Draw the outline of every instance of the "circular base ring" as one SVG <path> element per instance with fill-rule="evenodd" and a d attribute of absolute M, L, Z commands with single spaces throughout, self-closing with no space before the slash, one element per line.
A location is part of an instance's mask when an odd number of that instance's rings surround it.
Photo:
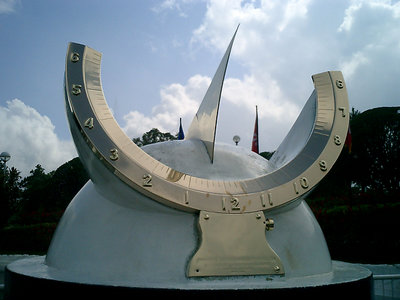
<path fill-rule="evenodd" d="M 361 266 L 342 262 L 333 261 L 333 272 L 327 281 L 326 275 L 322 275 L 319 283 L 318 280 L 319 276 L 307 278 L 288 278 L 280 277 L 276 280 L 263 275 L 264 285 L 260 286 L 260 275 L 255 280 L 257 284 L 237 287 L 237 278 L 211 278 L 197 281 L 202 284 L 191 284 L 186 287 L 165 287 L 161 286 L 149 287 L 142 287 L 75 282 L 52 278 L 48 275 L 54 272 L 43 272 L 44 265 L 36 259 L 24 259 L 7 265 L 5 272 L 5 299 L 26 299 L 30 298 L 47 299 L 80 299 L 85 297 L 121 299 L 146 296 L 157 296 L 166 297 L 173 296 L 197 298 L 213 298 L 224 299 L 241 298 L 254 296 L 277 297 L 286 299 L 306 297 L 303 299 L 336 299 L 346 297 L 346 299 L 372 299 L 372 290 L 373 284 L 371 272 Z M 225 281 L 224 285 L 217 286 L 221 281 Z"/>

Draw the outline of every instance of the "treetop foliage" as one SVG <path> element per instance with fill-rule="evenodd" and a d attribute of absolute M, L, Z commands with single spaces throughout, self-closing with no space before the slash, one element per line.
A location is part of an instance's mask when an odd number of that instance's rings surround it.
<path fill-rule="evenodd" d="M 132 140 L 137 146 L 141 147 L 145 145 L 171 140 L 176 140 L 178 136 L 174 136 L 169 133 L 164 133 L 160 132 L 157 128 L 154 128 L 149 131 L 143 134 L 141 138 L 140 137 L 134 138 Z"/>
<path fill-rule="evenodd" d="M 383 197 L 387 196 L 394 199 L 400 194 L 400 107 L 381 107 L 368 110 L 362 113 L 352 110 L 350 123 L 351 143 L 351 150 L 345 146 L 336 163 L 326 177 L 317 187 L 312 195 L 345 195 L 350 197 L 367 193 L 377 195 L 377 201 L 381 201 Z"/>
<path fill-rule="evenodd" d="M 57 211 L 63 212 L 73 197 L 81 188 L 86 183 L 89 178 L 78 157 L 59 167 L 56 171 L 46 173 L 43 167 L 39 163 L 34 169 L 30 171 L 30 175 L 21 180 L 20 172 L 14 168 L 6 168 L 5 172 L 1 172 L 0 177 L 0 225 L 4 226 L 10 223 L 31 223 L 36 221 L 31 218 L 33 212 L 40 212 L 45 213 Z M 38 218 L 37 222 L 43 221 Z"/>

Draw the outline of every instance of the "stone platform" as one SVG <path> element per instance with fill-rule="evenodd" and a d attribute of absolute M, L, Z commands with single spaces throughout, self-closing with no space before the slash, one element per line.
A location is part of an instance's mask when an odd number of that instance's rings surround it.
<path fill-rule="evenodd" d="M 133 282 L 127 282 L 119 284 L 95 283 L 89 279 L 75 282 L 71 279 L 71 274 L 65 274 L 60 270 L 45 265 L 45 256 L 38 256 L 19 260 L 7 265 L 5 272 L 5 299 L 20 299 L 27 298 L 50 299 L 76 299 L 86 297 L 96 297 L 100 296 L 105 298 L 122 299 L 126 297 L 151 296 L 167 297 L 172 296 L 182 296 L 225 299 L 239 298 L 252 296 L 261 297 L 278 297 L 286 299 L 291 298 L 306 297 L 303 299 L 335 299 L 339 298 L 354 299 L 372 299 L 372 271 L 359 265 L 336 261 L 332 262 L 332 272 L 311 276 L 287 278 L 279 276 L 246 276 L 199 278 L 189 278 L 184 282 L 170 283 L 166 284 L 154 282 L 138 285 Z"/>

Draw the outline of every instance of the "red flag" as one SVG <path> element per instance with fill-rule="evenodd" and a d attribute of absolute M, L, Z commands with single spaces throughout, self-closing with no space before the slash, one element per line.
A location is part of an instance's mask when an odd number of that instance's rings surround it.
<path fill-rule="evenodd" d="M 254 131 L 252 143 L 252 151 L 258 154 L 259 152 L 258 134 L 258 110 L 256 105 L 256 117 Z"/>
<path fill-rule="evenodd" d="M 348 149 L 348 152 L 351 153 L 352 145 L 352 137 L 350 127 L 349 125 L 348 130 L 348 131 L 345 142 L 345 147 L 349 148 Z"/>

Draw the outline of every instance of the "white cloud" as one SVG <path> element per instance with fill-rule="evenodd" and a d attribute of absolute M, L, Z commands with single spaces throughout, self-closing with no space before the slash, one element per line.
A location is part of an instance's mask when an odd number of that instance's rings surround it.
<path fill-rule="evenodd" d="M 266 132 L 269 138 L 267 142 L 261 142 L 269 150 L 274 150 L 280 143 L 280 139 L 289 129 L 291 124 L 287 120 L 295 120 L 299 111 L 298 107 L 290 102 L 285 101 L 274 81 L 260 82 L 254 77 L 246 75 L 243 80 L 235 78 L 226 78 L 221 98 L 220 112 L 217 127 L 217 142 L 230 143 L 234 134 L 238 134 L 242 137 L 241 144 L 249 144 L 253 129 L 255 116 L 255 106 L 259 106 L 259 120 L 268 126 L 260 126 L 260 132 Z M 153 108 L 151 116 L 146 116 L 137 111 L 133 111 L 124 116 L 125 125 L 123 129 L 130 138 L 138 137 L 153 128 L 157 128 L 163 132 L 177 133 L 179 124 L 179 118 L 182 118 L 184 130 L 188 129 L 212 78 L 196 75 L 189 79 L 185 85 L 175 83 L 165 87 L 160 91 L 161 103 Z"/>
<path fill-rule="evenodd" d="M 350 31 L 351 28 L 354 22 L 354 15 L 362 6 L 363 5 L 359 2 L 360 3 L 354 3 L 349 6 L 345 11 L 345 16 L 342 23 L 339 27 L 338 30 L 339 32 L 346 31 Z"/>
<path fill-rule="evenodd" d="M 16 5 L 20 2 L 17 0 L 0 0 L 0 14 L 5 13 L 11 13 L 15 11 Z"/>
<path fill-rule="evenodd" d="M 154 128 L 158 128 L 161 132 L 170 132 L 173 134 L 177 133 L 179 128 L 179 118 L 183 118 L 183 124 L 190 124 L 191 120 L 196 112 L 200 103 L 211 80 L 209 77 L 198 75 L 194 75 L 187 81 L 186 85 L 176 83 L 163 87 L 160 92 L 161 103 L 152 108 L 152 116 L 146 116 L 137 111 L 131 111 L 123 117 L 125 124 L 122 128 L 130 138 L 139 137 L 144 133 Z"/>
<path fill-rule="evenodd" d="M 260 110 L 259 117 L 274 121 L 275 122 L 286 118 L 293 119 L 297 116 L 299 110 L 296 105 L 285 100 L 285 98 L 276 82 L 272 79 L 261 82 L 254 76 L 244 76 L 244 79 L 228 78 L 225 80 L 223 94 L 223 99 L 233 104 L 237 109 L 242 111 L 243 108 L 252 114 L 254 114 L 255 105 L 266 108 L 264 110 Z"/>
<path fill-rule="evenodd" d="M 48 172 L 52 171 L 64 163 L 77 156 L 74 146 L 72 141 L 63 141 L 59 139 L 55 133 L 54 126 L 48 117 L 42 115 L 33 108 L 28 106 L 18 99 L 7 101 L 7 107 L 0 106 L 0 123 L 1 151 L 8 151 L 11 155 L 11 159 L 8 163 L 9 167 L 14 166 L 20 171 L 22 176 L 27 176 L 34 167 L 39 163 Z"/>
<path fill-rule="evenodd" d="M 342 70 L 343 74 L 345 74 L 347 79 L 350 79 L 355 73 L 359 67 L 367 63 L 368 63 L 368 58 L 361 52 L 357 52 L 353 54 L 353 55 L 350 59 L 350 60 L 343 63 L 341 65 L 340 69 Z"/>
<path fill-rule="evenodd" d="M 279 28 L 279 31 L 283 31 L 293 19 L 298 18 L 305 18 L 308 10 L 307 7 L 310 1 L 311 0 L 291 0 L 286 3 L 286 5 L 284 9 L 284 16 L 282 21 L 278 28 Z"/>
<path fill-rule="evenodd" d="M 310 36 L 299 30 L 305 30 L 309 21 L 308 15 L 310 1 L 273 1 L 247 2 L 238 0 L 234 1 L 223 1 L 213 0 L 208 2 L 208 8 L 203 22 L 193 34 L 192 43 L 197 42 L 211 49 L 217 49 L 222 53 L 226 48 L 236 26 L 240 23 L 240 28 L 233 47 L 232 58 L 247 68 L 250 75 L 257 77 L 259 81 L 267 84 L 272 80 L 280 92 L 279 102 L 270 103 L 273 105 L 280 105 L 280 101 L 291 101 L 298 106 L 303 104 L 304 98 L 308 98 L 310 91 L 311 75 L 320 72 L 320 68 L 314 68 L 316 63 L 321 63 L 322 58 L 312 53 L 320 50 L 321 45 Z"/>
<path fill-rule="evenodd" d="M 269 110 L 278 111 L 277 107 L 283 102 L 302 108 L 312 89 L 311 75 L 330 70 L 341 70 L 349 84 L 350 104 L 356 108 L 362 110 L 383 105 L 396 105 L 397 101 L 393 96 L 397 86 L 393 81 L 388 82 L 386 78 L 398 78 L 400 74 L 400 2 L 395 3 L 388 0 L 362 1 L 337 1 L 333 4 L 310 1 L 291 0 L 285 1 L 229 1 L 209 0 L 206 13 L 202 22 L 193 33 L 192 43 L 197 43 L 222 54 L 237 24 L 241 23 L 232 52 L 234 63 L 239 63 L 246 68 L 249 76 L 266 83 L 271 94 L 279 91 L 269 105 Z M 375 98 L 377 81 L 381 87 L 390 84 L 389 88 L 382 89 L 379 98 Z M 367 73 L 380 74 L 373 79 Z M 383 98 L 385 103 L 379 102 Z M 290 116 L 287 121 L 292 121 Z M 272 81 L 273 85 L 267 84 Z"/>
<path fill-rule="evenodd" d="M 245 40 L 243 40 L 242 28 L 242 24 L 271 24 L 271 16 L 269 15 L 268 8 L 274 7 L 274 4 L 267 1 L 262 2 L 262 6 L 258 7 L 252 2 L 244 2 L 240 0 L 224 1 L 208 1 L 207 11 L 202 24 L 195 30 L 192 39 L 191 43 L 199 42 L 205 45 L 211 49 L 215 48 L 222 52 L 225 50 L 232 36 L 233 32 L 238 25 L 241 24 L 239 35 L 241 35 L 241 39 L 236 39 L 233 51 L 235 53 L 242 53 L 250 39 L 254 39 L 251 44 L 259 42 L 259 36 L 257 32 L 250 30 L 246 32 Z"/>
<path fill-rule="evenodd" d="M 234 78 L 229 76 L 229 67 L 222 94 L 220 112 L 217 129 L 217 142 L 231 142 L 233 135 L 238 134 L 242 137 L 240 144 L 250 147 L 254 125 L 255 111 L 255 106 L 259 106 L 260 136 L 263 132 L 267 137 L 264 141 L 260 141 L 261 148 L 264 144 L 266 150 L 272 151 L 279 145 L 297 116 L 312 90 L 311 73 L 307 77 L 308 86 L 295 94 L 299 97 L 294 101 L 289 96 L 281 82 L 272 76 L 270 69 L 279 68 L 279 64 L 282 60 L 273 56 L 281 51 L 273 47 L 271 42 L 276 38 L 276 34 L 300 19 L 306 18 L 308 1 L 297 1 L 293 0 L 283 4 L 272 1 L 264 1 L 260 2 L 235 0 L 225 1 L 208 1 L 206 14 L 202 23 L 193 33 L 191 44 L 197 43 L 205 46 L 213 51 L 218 50 L 222 56 L 237 25 L 241 24 L 232 52 L 232 56 L 241 61 L 249 69 L 249 73 L 241 78 Z M 151 116 L 145 116 L 138 111 L 131 112 L 124 117 L 126 123 L 124 129 L 130 137 L 139 136 L 154 127 L 174 133 L 177 131 L 179 118 L 183 118 L 184 129 L 188 128 L 210 82 L 210 78 L 198 75 L 193 75 L 186 84 L 175 83 L 165 87 L 160 91 L 161 103 L 153 108 Z M 178 7 L 178 1 L 163 2 L 169 8 Z M 269 33 L 274 33 L 268 39 Z M 292 78 L 287 83 L 293 82 Z"/>
<path fill-rule="evenodd" d="M 276 82 L 271 79 L 265 81 L 255 76 L 246 75 L 243 79 L 233 78 L 227 78 L 225 81 L 221 101 L 217 132 L 217 142 L 232 143 L 232 139 L 235 134 L 241 137 L 240 145 L 250 149 L 254 127 L 256 106 L 258 107 L 260 144 L 260 151 L 272 151 L 276 149 L 290 128 L 291 124 L 296 118 L 299 112 L 299 107 L 295 104 L 285 100 L 285 98 Z"/>
<path fill-rule="evenodd" d="M 339 29 L 342 45 L 341 51 L 342 61 L 340 65 L 345 76 L 348 80 L 347 84 L 349 91 L 351 105 L 360 110 L 382 106 L 393 106 L 398 105 L 400 90 L 397 80 L 400 75 L 400 44 L 399 40 L 400 32 L 400 3 L 393 3 L 390 1 L 358 1 L 352 3 L 347 9 L 345 15 L 344 20 Z"/>
<path fill-rule="evenodd" d="M 364 26 L 370 27 L 368 26 L 380 27 L 381 30 L 383 25 L 391 22 L 394 17 L 396 19 L 400 17 L 400 2 L 394 3 L 389 0 L 375 0 L 371 1 L 361 0 L 356 1 L 352 1 L 349 7 L 345 11 L 345 16 L 341 25 L 339 26 L 338 31 L 350 31 L 355 24 L 355 22 L 362 22 Z"/>
<path fill-rule="evenodd" d="M 234 44 L 223 91 L 217 130 L 217 141 L 230 142 L 233 135 L 238 134 L 242 137 L 240 144 L 250 147 L 254 121 L 255 105 L 259 107 L 260 146 L 262 150 L 274 150 L 284 137 L 311 93 L 313 88 L 311 75 L 331 70 L 342 71 L 348 87 L 350 106 L 362 111 L 373 107 L 397 105 L 400 89 L 397 80 L 400 76 L 400 2 L 394 3 L 388 0 L 362 1 L 337 1 L 323 4 L 319 1 L 301 0 L 274 1 L 270 0 L 257 1 L 230 0 L 208 0 L 206 12 L 202 21 L 193 32 L 188 49 L 198 46 L 203 47 L 203 51 L 222 56 L 237 25 L 241 24 Z M 205 93 L 206 87 L 198 87 L 195 79 L 206 78 L 203 83 L 210 82 L 208 77 L 196 75 L 191 77 L 186 84 L 176 83 L 163 87 L 160 94 L 162 102 L 153 108 L 152 114 L 149 118 L 135 111 L 126 117 L 127 124 L 126 128 L 137 136 L 150 129 L 157 126 L 173 133 L 177 132 L 179 116 L 184 119 L 184 127 L 188 128 L 200 101 Z M 164 1 L 165 8 L 179 10 L 186 1 Z M 232 76 L 230 72 L 233 63 L 240 66 L 244 72 L 243 76 Z"/>
<path fill-rule="evenodd" d="M 154 12 L 159 13 L 169 10 L 176 10 L 178 13 L 180 17 L 187 17 L 186 13 L 182 10 L 180 2 L 184 3 L 189 2 L 191 1 L 189 0 L 180 1 L 174 0 L 164 0 L 164 1 L 154 6 L 152 9 Z"/>

